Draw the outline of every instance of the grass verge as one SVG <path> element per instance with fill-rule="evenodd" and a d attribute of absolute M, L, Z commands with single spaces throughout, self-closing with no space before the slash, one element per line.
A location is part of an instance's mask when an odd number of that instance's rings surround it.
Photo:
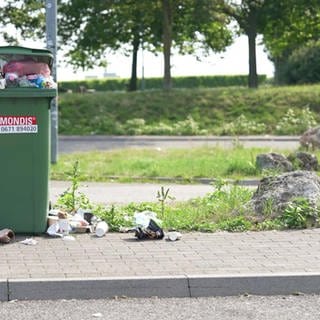
<path fill-rule="evenodd" d="M 283 216 L 275 218 L 268 216 L 256 218 L 254 214 L 247 209 L 246 205 L 251 198 L 253 191 L 246 188 L 235 185 L 228 185 L 222 180 L 215 184 L 212 191 L 205 196 L 197 198 L 184 202 L 171 202 L 169 193 L 170 189 L 161 188 L 154 202 L 146 203 L 133 203 L 123 206 L 109 206 L 93 205 L 85 195 L 77 192 L 77 182 L 75 178 L 73 181 L 73 187 L 68 190 L 60 197 L 55 205 L 58 209 L 63 209 L 70 212 L 79 208 L 88 209 L 97 216 L 107 222 L 111 231 L 118 231 L 124 227 L 134 227 L 134 214 L 145 210 L 155 212 L 158 218 L 162 220 L 162 227 L 166 230 L 192 231 L 209 232 L 219 231 L 240 232 L 250 230 L 258 231 L 263 230 L 299 229 L 308 227 L 308 220 L 310 217 L 310 208 L 308 203 L 303 198 L 296 202 L 292 202 L 284 211 Z M 315 220 L 319 225 L 320 212 L 317 208 Z M 160 195 L 166 195 L 162 198 Z"/>
<path fill-rule="evenodd" d="M 58 163 L 52 166 L 51 171 L 51 179 L 56 180 L 67 180 L 75 161 L 79 161 L 81 170 L 79 177 L 79 181 L 111 181 L 116 175 L 121 182 L 137 181 L 132 177 L 137 177 L 141 180 L 151 180 L 157 177 L 165 177 L 175 179 L 180 179 L 186 182 L 190 181 L 195 178 L 215 178 L 234 179 L 251 178 L 261 175 L 255 166 L 255 161 L 257 154 L 271 151 L 267 148 L 257 148 L 245 149 L 241 147 L 232 148 L 227 150 L 219 147 L 212 148 L 206 147 L 202 148 L 182 149 L 127 149 L 98 152 L 91 152 L 68 154 L 61 155 Z"/>

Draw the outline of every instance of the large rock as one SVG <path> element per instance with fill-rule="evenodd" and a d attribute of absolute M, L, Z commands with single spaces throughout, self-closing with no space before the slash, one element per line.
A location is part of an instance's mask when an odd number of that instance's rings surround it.
<path fill-rule="evenodd" d="M 312 128 L 307 130 L 300 138 L 300 145 L 308 149 L 310 148 L 314 149 L 316 148 L 320 148 L 320 126 L 318 127 Z"/>
<path fill-rule="evenodd" d="M 311 207 L 316 208 L 320 200 L 320 179 L 316 173 L 308 171 L 293 171 L 277 176 L 271 176 L 262 179 L 256 191 L 246 208 L 253 212 L 258 219 L 259 220 L 264 220 L 267 216 L 272 218 L 280 216 L 291 201 L 298 197 L 307 199 Z"/>
<path fill-rule="evenodd" d="M 293 166 L 302 170 L 313 171 L 317 171 L 319 168 L 318 160 L 316 156 L 313 154 L 306 152 L 298 151 L 296 152 L 291 154 L 287 157 L 290 162 L 293 163 Z"/>
<path fill-rule="evenodd" d="M 273 170 L 279 172 L 285 172 L 292 171 L 293 167 L 290 161 L 284 156 L 280 154 L 274 153 L 268 153 L 266 154 L 261 154 L 257 155 L 256 160 L 256 167 L 260 170 Z"/>

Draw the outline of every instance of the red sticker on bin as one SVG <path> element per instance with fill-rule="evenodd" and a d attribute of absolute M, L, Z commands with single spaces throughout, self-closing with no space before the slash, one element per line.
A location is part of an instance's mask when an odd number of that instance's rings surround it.
<path fill-rule="evenodd" d="M 3 116 L 0 115 L 0 134 L 27 133 L 37 133 L 38 131 L 37 119 L 36 116 L 11 116 L 7 115 Z"/>

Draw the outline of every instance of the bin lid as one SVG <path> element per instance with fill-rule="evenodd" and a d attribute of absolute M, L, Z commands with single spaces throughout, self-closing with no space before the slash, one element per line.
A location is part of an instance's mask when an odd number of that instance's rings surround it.
<path fill-rule="evenodd" d="M 46 49 L 37 49 L 25 47 L 17 46 L 0 46 L 0 58 L 2 58 L 6 60 L 10 60 L 21 59 L 28 57 L 32 57 L 36 58 L 38 62 L 43 62 L 49 65 L 50 68 L 52 68 L 53 60 L 53 56 L 52 52 Z"/>
<path fill-rule="evenodd" d="M 0 99 L 7 98 L 19 98 L 17 99 L 24 98 L 52 98 L 57 96 L 57 89 L 41 88 L 43 89 L 35 88 L 23 88 L 17 87 L 19 88 L 7 88 L 4 90 L 0 90 Z"/>

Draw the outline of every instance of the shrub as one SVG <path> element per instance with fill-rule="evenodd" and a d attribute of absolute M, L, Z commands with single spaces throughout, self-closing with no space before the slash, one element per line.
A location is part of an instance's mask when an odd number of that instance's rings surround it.
<path fill-rule="evenodd" d="M 285 115 L 284 115 L 276 126 L 276 133 L 279 134 L 300 134 L 302 133 L 308 129 L 315 126 L 316 124 L 317 123 L 313 114 L 310 110 L 309 108 L 304 108 L 301 112 L 300 114 L 296 113 L 293 109 L 290 108 Z"/>
<path fill-rule="evenodd" d="M 189 115 L 186 120 L 180 121 L 174 125 L 174 127 L 176 134 L 181 135 L 195 135 L 200 133 L 199 124 Z"/>
<path fill-rule="evenodd" d="M 285 83 L 290 84 L 316 83 L 320 82 L 320 41 L 310 41 L 307 45 L 303 45 L 303 46 L 293 51 L 289 57 L 284 67 L 282 76 Z"/>
<path fill-rule="evenodd" d="M 222 134 L 235 135 L 257 134 L 260 134 L 266 131 L 266 125 L 262 123 L 259 123 L 253 120 L 248 120 L 246 116 L 242 114 L 237 118 L 233 121 L 224 125 L 222 129 Z"/>
<path fill-rule="evenodd" d="M 312 226 L 316 226 L 318 224 L 319 216 L 319 209 L 311 206 L 308 199 L 302 198 L 297 198 L 290 202 L 284 211 L 283 215 L 279 219 L 283 226 L 290 229 L 299 228 L 304 228 Z"/>

